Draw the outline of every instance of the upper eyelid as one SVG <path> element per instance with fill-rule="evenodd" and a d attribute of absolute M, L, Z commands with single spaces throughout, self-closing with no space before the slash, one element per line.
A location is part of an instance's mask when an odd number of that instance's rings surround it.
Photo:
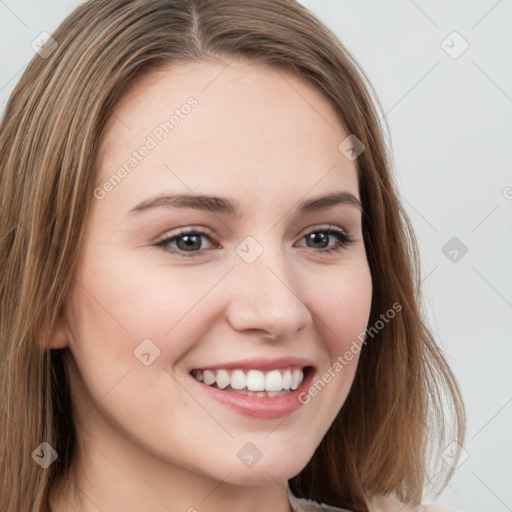
<path fill-rule="evenodd" d="M 188 234 L 192 232 L 198 232 L 198 233 L 211 236 L 212 238 L 216 238 L 214 232 L 208 228 L 202 227 L 186 226 L 188 227 L 176 228 L 171 232 L 167 231 L 156 239 L 155 243 L 159 244 L 158 243 L 169 239 L 178 237 L 182 235 Z"/>
<path fill-rule="evenodd" d="M 324 231 L 333 230 L 344 234 L 347 236 L 351 235 L 350 234 L 348 230 L 339 226 L 338 226 L 331 224 L 322 224 L 324 225 L 315 226 L 307 228 L 300 233 L 298 237 L 302 238 L 308 234 L 313 232 L 320 231 Z"/>

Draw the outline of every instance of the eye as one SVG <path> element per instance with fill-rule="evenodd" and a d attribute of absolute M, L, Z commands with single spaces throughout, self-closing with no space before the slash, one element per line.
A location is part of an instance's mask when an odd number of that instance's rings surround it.
<path fill-rule="evenodd" d="M 307 246 L 318 250 L 318 252 L 324 253 L 339 252 L 355 241 L 343 230 L 332 226 L 329 226 L 325 228 L 318 228 L 306 234 L 302 239 L 306 239 L 306 244 L 314 244 Z M 334 238 L 333 245 L 329 245 L 329 242 Z"/>
<path fill-rule="evenodd" d="M 204 237 L 211 241 L 211 236 L 207 232 L 200 230 L 186 230 L 166 238 L 157 243 L 156 246 L 160 247 L 167 252 L 176 253 L 186 257 L 197 256 L 204 248 L 202 242 L 203 237 Z M 212 243 L 208 242 L 211 244 L 207 248 L 211 247 Z"/>

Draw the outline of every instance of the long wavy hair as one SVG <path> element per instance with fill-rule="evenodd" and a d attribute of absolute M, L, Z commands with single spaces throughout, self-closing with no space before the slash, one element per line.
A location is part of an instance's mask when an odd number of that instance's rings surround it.
<path fill-rule="evenodd" d="M 57 478 L 69 472 L 75 451 L 76 436 L 64 350 L 49 350 L 52 327 L 63 307 L 73 275 L 93 192 L 97 155 L 106 123 L 121 95 L 135 80 L 151 70 L 174 63 L 239 59 L 289 71 L 307 80 L 328 98 L 348 133 L 355 134 L 367 148 L 357 159 L 359 190 L 364 209 L 363 236 L 372 277 L 373 293 L 369 325 L 374 325 L 391 304 L 398 302 L 403 309 L 362 349 L 355 378 L 347 400 L 306 467 L 288 483 L 295 495 L 343 507 L 367 511 L 370 495 L 390 495 L 413 505 L 421 502 L 425 483 L 435 482 L 437 491 L 445 486 L 454 471 L 447 465 L 434 465 L 438 452 L 451 441 L 463 445 L 465 429 L 464 408 L 459 388 L 426 323 L 421 301 L 419 260 L 416 241 L 391 173 L 392 161 L 377 112 L 382 109 L 366 75 L 336 36 L 308 10 L 293 0 L 89 0 L 72 12 L 52 35 L 54 39 L 29 64 L 11 96 L 0 126 L 0 296 L 0 511 L 6 512 L 45 511 L 49 489 Z M 30 455 L 44 441 L 58 451 L 58 459 L 46 469 L 39 466 Z"/>

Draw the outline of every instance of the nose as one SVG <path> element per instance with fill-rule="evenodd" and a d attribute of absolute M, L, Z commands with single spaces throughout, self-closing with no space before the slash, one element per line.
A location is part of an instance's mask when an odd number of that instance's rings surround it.
<path fill-rule="evenodd" d="M 295 274 L 284 254 L 280 250 L 273 251 L 265 250 L 254 262 L 248 263 L 240 257 L 236 256 L 234 267 L 230 277 L 229 289 L 230 299 L 227 316 L 230 326 L 240 332 L 254 331 L 254 334 L 273 339 L 286 339 L 295 336 L 297 332 L 307 326 L 311 319 L 310 311 L 301 297 L 300 276 Z"/>

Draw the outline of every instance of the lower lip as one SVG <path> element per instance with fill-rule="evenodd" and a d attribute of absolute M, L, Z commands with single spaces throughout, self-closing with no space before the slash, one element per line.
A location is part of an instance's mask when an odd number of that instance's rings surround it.
<path fill-rule="evenodd" d="M 303 403 L 299 401 L 299 397 L 308 387 L 314 375 L 313 369 L 309 368 L 307 374 L 299 387 L 285 395 L 273 397 L 259 397 L 249 396 L 230 391 L 226 391 L 206 385 L 200 382 L 192 376 L 191 377 L 208 396 L 240 413 L 253 417 L 263 419 L 271 419 L 280 418 L 288 415 L 301 407 Z"/>

